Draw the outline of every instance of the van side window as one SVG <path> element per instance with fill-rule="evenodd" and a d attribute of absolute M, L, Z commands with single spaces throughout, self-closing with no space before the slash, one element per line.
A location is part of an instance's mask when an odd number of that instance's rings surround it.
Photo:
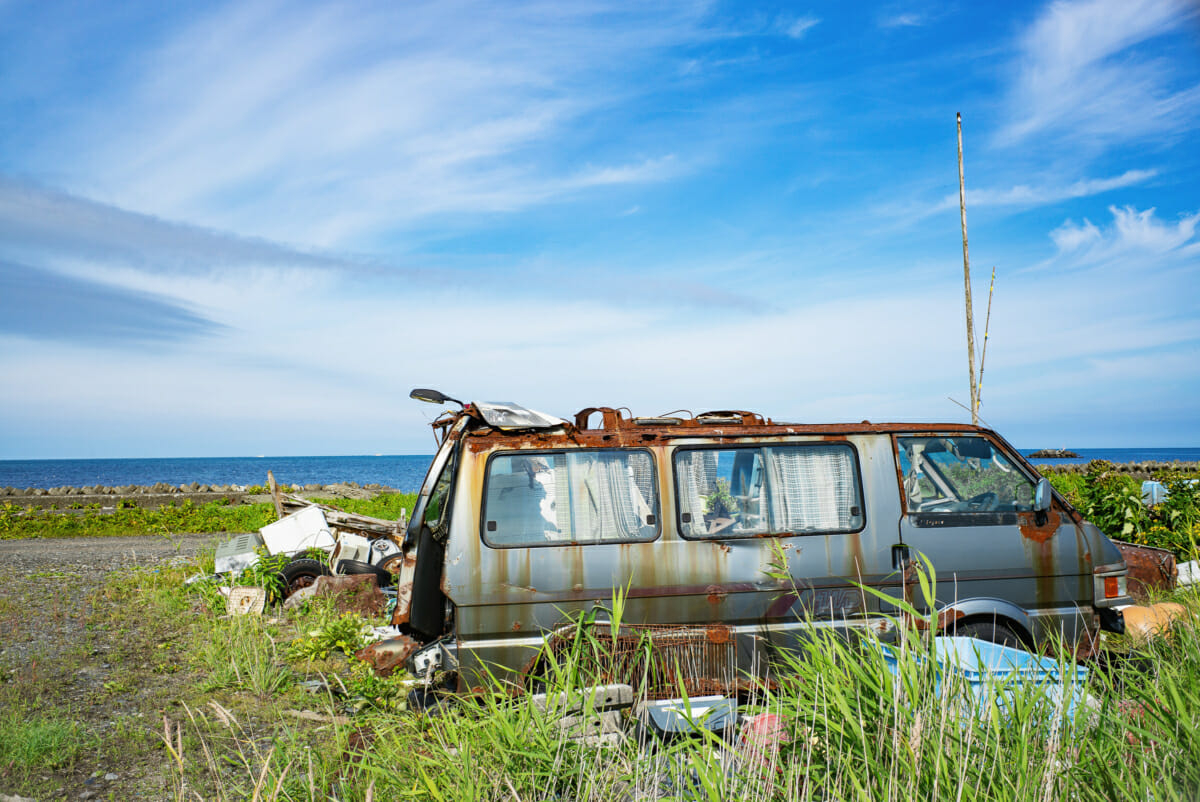
<path fill-rule="evenodd" d="M 454 452 L 443 468 L 431 492 L 424 513 L 423 522 L 435 535 L 444 536 L 449 523 L 449 504 L 451 487 L 457 463 L 457 452 Z"/>
<path fill-rule="evenodd" d="M 725 538 L 788 533 L 841 533 L 861 530 L 864 520 L 856 455 L 849 445 L 823 444 L 772 447 L 682 448 L 675 452 L 674 461 L 681 535 L 693 538 Z"/>
<path fill-rule="evenodd" d="M 898 437 L 897 442 L 907 508 L 910 513 L 931 512 L 979 513 L 1028 511 L 1033 509 L 1034 483 L 1028 478 L 985 438 L 973 436 L 955 437 Z"/>
<path fill-rule="evenodd" d="M 483 539 L 488 545 L 501 547 L 644 541 L 656 538 L 658 531 L 658 507 L 657 482 L 652 458 L 647 451 L 574 449 L 565 451 L 501 453 L 489 459 L 483 514 Z"/>

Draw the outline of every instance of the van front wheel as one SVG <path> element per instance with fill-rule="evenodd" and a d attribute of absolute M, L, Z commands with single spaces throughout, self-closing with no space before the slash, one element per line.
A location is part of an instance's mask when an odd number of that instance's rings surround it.
<path fill-rule="evenodd" d="M 1005 624 L 993 621 L 977 621 L 958 624 L 950 634 L 962 637 L 969 637 L 1013 648 L 1024 648 L 1024 644 L 1016 633 Z"/>

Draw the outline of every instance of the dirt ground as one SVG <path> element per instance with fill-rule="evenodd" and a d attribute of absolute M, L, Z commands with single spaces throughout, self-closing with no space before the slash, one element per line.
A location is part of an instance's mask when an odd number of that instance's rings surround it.
<path fill-rule="evenodd" d="M 228 538 L 229 534 L 82 539 L 16 540 L 0 542 L 0 629 L 5 634 L 0 651 L 0 716 L 48 715 L 78 723 L 83 745 L 72 761 L 23 777 L 0 764 L 0 798 L 7 794 L 36 799 L 171 799 L 169 755 L 162 746 L 163 716 L 180 719 L 177 700 L 186 678 L 173 647 L 174 627 L 167 622 L 139 618 L 127 599 L 116 599 L 106 582 L 112 573 L 139 567 L 148 570 L 186 560 Z"/>

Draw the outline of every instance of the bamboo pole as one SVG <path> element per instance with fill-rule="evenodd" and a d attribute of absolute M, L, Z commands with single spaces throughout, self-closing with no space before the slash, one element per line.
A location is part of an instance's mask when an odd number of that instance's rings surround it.
<path fill-rule="evenodd" d="M 967 230 L 965 207 L 965 184 L 964 177 L 961 120 L 961 113 L 957 113 L 958 164 L 960 184 L 960 211 L 963 247 L 964 278 L 968 358 L 969 364 L 970 396 L 970 410 L 973 425 L 978 425 L 978 403 L 975 373 L 975 357 L 973 319 L 969 265 Z"/>
<path fill-rule="evenodd" d="M 990 313 L 994 291 L 995 273 L 995 266 L 993 266 L 989 289 L 987 311 L 985 319 L 985 331 L 981 353 L 979 375 L 977 388 L 976 407 L 977 411 L 981 404 L 982 389 L 986 358 L 986 351 L 988 342 L 990 327 Z"/>

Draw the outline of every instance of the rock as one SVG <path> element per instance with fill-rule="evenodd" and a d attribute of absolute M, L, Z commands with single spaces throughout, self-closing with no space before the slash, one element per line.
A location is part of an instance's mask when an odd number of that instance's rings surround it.
<path fill-rule="evenodd" d="M 115 781 L 119 779 L 118 775 L 114 773 L 106 773 L 104 776 L 104 780 L 109 781 Z"/>
<path fill-rule="evenodd" d="M 308 484 L 303 487 L 306 492 L 313 492 L 320 491 L 324 489 L 322 485 L 318 484 Z"/>
<path fill-rule="evenodd" d="M 197 491 L 203 493 L 207 493 L 212 492 L 211 486 L 206 484 L 198 485 Z"/>
<path fill-rule="evenodd" d="M 55 488 L 50 488 L 47 492 L 48 495 L 53 496 L 62 496 L 67 494 L 70 488 L 62 487 L 53 487 Z"/>

